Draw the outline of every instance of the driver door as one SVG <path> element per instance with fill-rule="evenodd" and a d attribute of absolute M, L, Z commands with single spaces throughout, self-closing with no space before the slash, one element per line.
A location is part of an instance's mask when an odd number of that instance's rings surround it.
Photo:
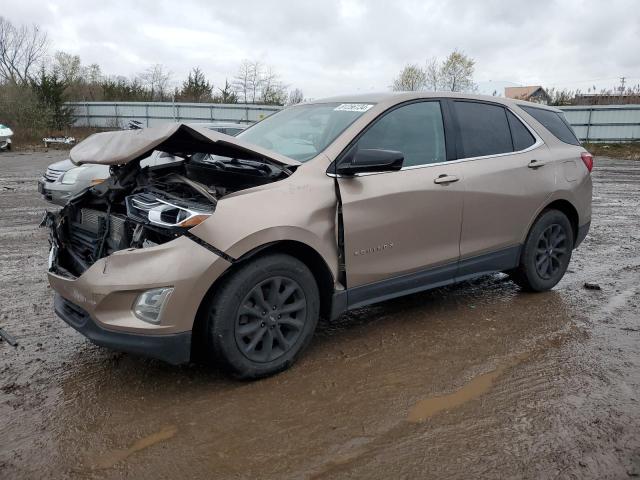
<path fill-rule="evenodd" d="M 402 290 L 413 281 L 417 291 L 424 282 L 429 284 L 454 277 L 460 253 L 459 246 L 462 218 L 463 187 L 457 164 L 447 162 L 444 125 L 440 101 L 434 100 L 403 104 L 382 115 L 357 140 L 358 148 L 396 150 L 404 153 L 404 161 L 402 171 L 362 174 L 338 179 L 342 203 L 345 251 L 345 263 L 348 288 L 371 286 L 385 297 L 384 291 Z M 382 284 L 388 279 L 389 290 Z"/>

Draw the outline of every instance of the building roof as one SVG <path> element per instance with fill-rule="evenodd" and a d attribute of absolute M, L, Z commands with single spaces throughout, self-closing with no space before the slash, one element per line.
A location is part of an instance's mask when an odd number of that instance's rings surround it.
<path fill-rule="evenodd" d="M 545 93 L 543 88 L 540 86 L 533 85 L 535 86 L 513 87 L 505 87 L 505 97 L 509 98 L 518 99 L 528 99 L 539 90 L 541 90 Z"/>

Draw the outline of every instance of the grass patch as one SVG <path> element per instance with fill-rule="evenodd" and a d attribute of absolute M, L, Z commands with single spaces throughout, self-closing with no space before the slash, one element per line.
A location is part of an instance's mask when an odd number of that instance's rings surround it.
<path fill-rule="evenodd" d="M 70 149 L 75 145 L 58 144 L 54 144 L 46 148 L 42 139 L 46 137 L 70 136 L 76 138 L 76 144 L 83 140 L 94 133 L 107 130 L 103 129 L 84 127 L 71 127 L 61 131 L 50 131 L 44 134 L 45 130 L 37 131 L 28 131 L 14 130 L 14 135 L 12 138 L 12 149 L 19 151 L 43 151 L 49 149 L 55 149 L 66 150 Z"/>
<path fill-rule="evenodd" d="M 634 160 L 640 160 L 640 142 L 636 141 L 637 142 L 617 143 L 584 143 L 583 145 L 589 152 L 595 156 L 602 156 L 614 158 Z"/>

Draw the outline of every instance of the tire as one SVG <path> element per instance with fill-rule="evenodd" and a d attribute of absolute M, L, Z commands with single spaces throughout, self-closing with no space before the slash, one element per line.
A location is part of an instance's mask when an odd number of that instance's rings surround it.
<path fill-rule="evenodd" d="M 565 273 L 570 261 L 574 243 L 574 233 L 570 222 L 566 215 L 557 210 L 545 210 L 534 223 L 527 237 L 521 256 L 520 265 L 510 273 L 512 280 L 524 290 L 536 292 L 546 291 L 554 287 L 561 279 Z"/>
<path fill-rule="evenodd" d="M 290 367 L 310 342 L 318 321 L 320 306 L 319 292 L 314 276 L 305 264 L 289 255 L 281 254 L 270 254 L 252 259 L 224 280 L 208 305 L 206 336 L 207 343 L 205 355 L 237 378 L 246 379 L 255 379 L 275 374 Z"/>

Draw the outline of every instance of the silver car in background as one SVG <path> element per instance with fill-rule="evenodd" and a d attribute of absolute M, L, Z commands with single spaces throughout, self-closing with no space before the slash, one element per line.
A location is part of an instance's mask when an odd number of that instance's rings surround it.
<path fill-rule="evenodd" d="M 91 186 L 97 185 L 109 177 L 109 166 L 94 164 L 77 166 L 68 159 L 50 164 L 45 173 L 38 181 L 38 190 L 47 201 L 62 206 L 73 196 Z M 234 136 L 246 129 L 248 125 L 236 123 L 214 122 L 216 123 L 198 123 L 194 125 L 229 135 Z M 152 155 L 141 162 L 141 167 L 161 165 L 182 159 L 162 152 L 154 151 Z"/>
<path fill-rule="evenodd" d="M 11 138 L 14 133 L 9 127 L 2 124 L 0 124 L 0 151 L 7 150 L 11 150 L 12 141 Z"/>

